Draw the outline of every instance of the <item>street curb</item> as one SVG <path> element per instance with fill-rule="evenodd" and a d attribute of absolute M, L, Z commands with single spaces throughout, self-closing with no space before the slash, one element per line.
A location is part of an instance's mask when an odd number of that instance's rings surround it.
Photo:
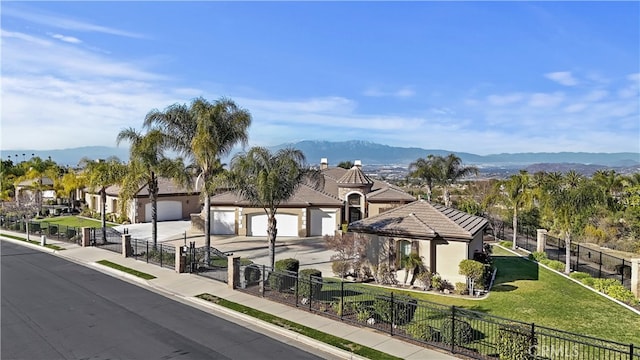
<path fill-rule="evenodd" d="M 0 239 L 19 245 L 20 245 L 44 252 L 48 252 L 53 254 L 57 254 L 60 252 L 57 250 L 49 248 L 39 245 L 31 243 L 25 240 L 19 240 L 0 235 Z"/>
<path fill-rule="evenodd" d="M 188 301 L 202 305 L 224 313 L 235 318 L 268 330 L 320 350 L 345 359 L 356 360 L 368 360 L 368 358 L 361 357 L 347 351 L 298 333 L 272 324 L 260 319 L 255 318 L 202 299 L 195 297 L 187 297 L 180 295 L 175 295 Z"/>

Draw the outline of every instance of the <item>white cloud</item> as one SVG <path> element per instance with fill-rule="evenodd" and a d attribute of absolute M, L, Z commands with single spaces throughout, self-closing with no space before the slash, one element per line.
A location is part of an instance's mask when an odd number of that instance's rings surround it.
<path fill-rule="evenodd" d="M 371 87 L 366 89 L 363 93 L 364 96 L 373 97 L 392 97 L 403 98 L 412 97 L 416 94 L 412 87 L 406 86 L 397 90 L 391 91 L 383 91 L 376 87 Z"/>
<path fill-rule="evenodd" d="M 529 106 L 536 107 L 554 107 L 560 104 L 564 99 L 564 94 L 559 92 L 554 93 L 535 93 L 530 95 L 529 102 Z"/>
<path fill-rule="evenodd" d="M 547 73 L 546 72 L 545 77 L 558 83 L 565 86 L 574 86 L 578 84 L 579 83 L 577 79 L 573 77 L 573 75 L 569 72 L 564 71 L 562 72 L 555 72 Z"/>
<path fill-rule="evenodd" d="M 59 34 L 52 34 L 51 37 L 52 37 L 59 40 L 70 43 L 77 44 L 81 43 L 82 41 L 77 38 L 71 36 L 67 36 Z"/>

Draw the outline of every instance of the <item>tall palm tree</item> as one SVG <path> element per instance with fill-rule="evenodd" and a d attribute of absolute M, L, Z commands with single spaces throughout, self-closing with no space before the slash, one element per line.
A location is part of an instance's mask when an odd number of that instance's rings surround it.
<path fill-rule="evenodd" d="M 604 201 L 603 193 L 599 189 L 596 183 L 585 178 L 574 174 L 567 174 L 562 185 L 554 189 L 550 198 L 549 204 L 554 211 L 556 217 L 559 230 L 563 232 L 565 236 L 565 248 L 566 253 L 565 270 L 566 274 L 570 272 L 570 253 L 572 234 L 574 230 L 581 220 L 581 217 L 586 214 L 596 205 Z"/>
<path fill-rule="evenodd" d="M 275 244 L 277 232 L 276 214 L 280 205 L 292 197 L 298 188 L 304 183 L 314 188 L 319 189 L 323 187 L 324 179 L 320 171 L 306 167 L 304 154 L 299 150 L 288 148 L 282 149 L 274 153 L 263 147 L 253 147 L 245 154 L 238 154 L 232 159 L 230 171 L 228 175 L 229 181 L 237 193 L 253 205 L 263 208 L 268 217 L 268 226 L 267 230 L 269 245 L 270 266 L 273 268 L 275 264 Z"/>
<path fill-rule="evenodd" d="M 126 167 L 117 157 L 111 157 L 105 160 L 100 160 L 92 161 L 87 158 L 81 159 L 79 165 L 84 168 L 83 172 L 86 183 L 91 191 L 97 188 L 100 196 L 101 210 L 101 225 L 102 241 L 106 243 L 106 189 L 110 186 L 120 183 L 124 177 L 126 172 Z"/>
<path fill-rule="evenodd" d="M 434 181 L 438 178 L 439 170 L 439 162 L 437 162 L 443 158 L 429 154 L 426 159 L 424 158 L 419 158 L 414 162 L 409 165 L 409 176 L 413 178 L 417 178 L 423 181 L 427 187 L 427 200 L 431 201 L 433 187 Z"/>
<path fill-rule="evenodd" d="M 159 177 L 167 178 L 186 188 L 191 186 L 190 176 L 181 158 L 172 159 L 165 156 L 166 138 L 162 132 L 156 129 L 149 130 L 146 134 L 142 134 L 131 128 L 127 128 L 120 131 L 117 137 L 117 143 L 124 141 L 130 142 L 130 156 L 126 174 L 123 179 L 120 195 L 124 200 L 132 199 L 145 185 L 148 189 L 151 205 L 152 233 L 153 248 L 157 247 L 157 202 L 159 189 L 158 184 Z"/>
<path fill-rule="evenodd" d="M 446 208 L 451 206 L 450 189 L 449 191 L 450 186 L 462 178 L 471 174 L 478 175 L 478 168 L 474 166 L 463 166 L 461 158 L 454 154 L 450 154 L 445 157 L 435 160 L 439 169 L 436 179 L 436 182 L 443 186 L 444 200 Z"/>
<path fill-rule="evenodd" d="M 602 190 L 607 196 L 607 203 L 610 209 L 615 211 L 619 206 L 620 194 L 624 186 L 623 177 L 614 170 L 597 170 L 593 175 L 593 179 L 596 183 Z"/>
<path fill-rule="evenodd" d="M 230 99 L 222 98 L 211 103 L 202 98 L 195 98 L 189 106 L 177 104 L 168 107 L 164 112 L 153 110 L 147 114 L 144 124 L 146 127 L 159 126 L 167 137 L 167 146 L 176 151 L 192 162 L 191 167 L 195 169 L 198 177 L 203 183 L 202 193 L 204 205 L 204 227 L 206 247 L 205 261 L 210 262 L 210 219 L 211 215 L 210 198 L 221 184 L 220 175 L 223 171 L 220 157 L 228 154 L 239 143 L 245 146 L 248 141 L 248 129 L 252 120 L 249 111 L 241 108 Z"/>
<path fill-rule="evenodd" d="M 528 173 L 525 171 L 520 171 L 520 173 L 512 175 L 505 181 L 499 183 L 501 190 L 502 198 L 505 204 L 512 212 L 512 223 L 513 229 L 512 248 L 515 250 L 517 246 L 516 242 L 517 238 L 518 220 L 518 211 L 531 206 L 533 198 L 530 186 L 530 179 Z"/>

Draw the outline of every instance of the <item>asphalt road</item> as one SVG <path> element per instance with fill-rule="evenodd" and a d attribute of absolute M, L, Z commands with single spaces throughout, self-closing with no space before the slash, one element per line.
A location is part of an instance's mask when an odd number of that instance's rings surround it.
<path fill-rule="evenodd" d="M 302 350 L 208 313 L 175 301 L 145 289 L 46 253 L 1 241 L 1 348 L 0 357 L 4 360 L 15 359 L 42 360 L 65 359 L 144 359 L 321 359 Z"/>

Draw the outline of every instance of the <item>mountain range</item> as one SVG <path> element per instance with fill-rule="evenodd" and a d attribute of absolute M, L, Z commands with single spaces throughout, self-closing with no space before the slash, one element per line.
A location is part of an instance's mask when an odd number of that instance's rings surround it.
<path fill-rule="evenodd" d="M 330 165 L 336 165 L 343 161 L 350 161 L 361 160 L 363 165 L 391 165 L 406 166 L 417 159 L 426 157 L 430 154 L 444 156 L 453 153 L 460 157 L 464 164 L 475 165 L 479 167 L 518 167 L 522 168 L 536 164 L 569 164 L 596 165 L 604 167 L 640 167 L 640 153 L 627 152 L 611 153 L 563 152 L 552 153 L 548 152 L 532 153 L 507 153 L 484 155 L 438 149 L 428 149 L 413 147 L 398 147 L 358 140 L 337 142 L 325 141 L 303 141 L 278 145 L 268 148 L 272 151 L 288 147 L 292 147 L 300 150 L 305 154 L 308 164 L 319 164 L 322 158 L 327 158 Z M 3 160 L 9 158 L 20 161 L 36 156 L 46 159 L 50 156 L 52 160 L 60 164 L 72 166 L 76 166 L 81 158 L 97 159 L 115 156 L 122 160 L 128 160 L 128 148 L 117 147 L 89 146 L 76 148 L 49 150 L 1 150 L 1 156 Z M 229 157 L 223 161 L 229 163 Z"/>

